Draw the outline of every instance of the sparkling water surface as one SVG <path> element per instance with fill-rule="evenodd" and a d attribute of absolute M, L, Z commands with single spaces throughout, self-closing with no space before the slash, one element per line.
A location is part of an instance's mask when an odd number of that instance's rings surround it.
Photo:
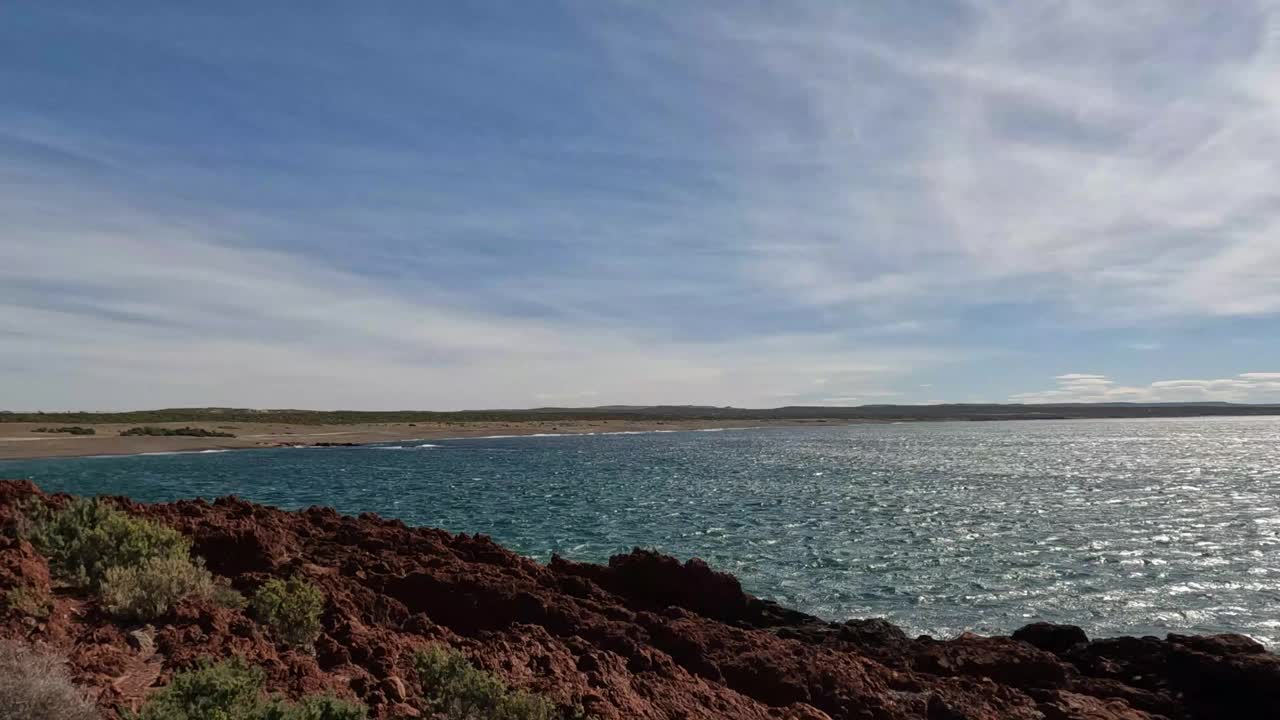
<path fill-rule="evenodd" d="M 604 561 L 612 554 L 643 545 L 682 557 L 698 556 L 738 576 L 750 592 L 826 618 L 886 617 L 915 633 L 950 636 L 965 630 L 1002 634 L 1038 619 L 1082 625 L 1091 635 L 1233 632 L 1248 633 L 1274 648 L 1280 643 L 1280 418 L 1187 419 L 876 424 L 702 432 L 437 440 L 347 449 L 293 449 L 0 462 L 0 477 L 31 478 L 48 491 L 127 495 L 146 502 L 232 494 L 289 509 L 326 504 L 346 513 L 371 512 L 453 531 L 486 533 L 517 551 L 542 559 L 554 553 L 576 560 Z"/>

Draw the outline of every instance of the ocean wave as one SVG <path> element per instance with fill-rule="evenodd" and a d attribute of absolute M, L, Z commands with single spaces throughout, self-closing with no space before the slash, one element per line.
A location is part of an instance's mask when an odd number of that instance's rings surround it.
<path fill-rule="evenodd" d="M 571 435 L 566 433 L 545 433 L 541 434 L 506 434 L 479 436 L 464 436 L 449 438 L 443 438 L 449 440 L 476 440 L 499 439 L 505 439 L 527 437 L 559 437 Z"/>
<path fill-rule="evenodd" d="M 730 428 L 665 429 L 617 431 L 598 431 L 582 432 L 548 433 L 505 434 L 476 436 L 465 436 L 441 438 L 447 440 L 476 440 L 526 438 L 575 437 L 637 435 L 664 434 L 690 432 L 720 432 L 734 430 L 749 430 L 763 429 L 763 427 L 754 427 Z"/>
<path fill-rule="evenodd" d="M 188 455 L 209 454 L 230 452 L 232 449 L 207 449 L 205 450 L 193 450 L 159 451 L 138 453 L 127 455 L 98 455 L 89 457 L 118 457 L 141 456 L 158 456 L 181 455 Z"/>

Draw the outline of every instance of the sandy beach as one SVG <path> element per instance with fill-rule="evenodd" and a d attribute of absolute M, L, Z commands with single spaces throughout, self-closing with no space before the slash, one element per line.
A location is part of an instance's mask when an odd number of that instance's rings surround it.
<path fill-rule="evenodd" d="M 599 432 L 624 432 L 831 424 L 842 425 L 849 421 L 824 419 L 804 420 L 650 420 L 611 420 L 418 423 L 385 423 L 334 425 L 313 425 L 235 422 L 231 423 L 200 422 L 152 423 L 153 427 L 171 428 L 190 427 L 235 434 L 235 438 L 121 436 L 120 432 L 136 426 L 132 424 L 90 424 L 96 435 L 76 435 L 39 433 L 34 430 L 50 423 L 0 423 L 0 460 L 105 455 L 126 455 L 157 452 L 192 452 L 214 449 L 254 449 L 323 443 L 357 444 L 502 435 L 529 435 L 545 433 L 581 434 Z"/>

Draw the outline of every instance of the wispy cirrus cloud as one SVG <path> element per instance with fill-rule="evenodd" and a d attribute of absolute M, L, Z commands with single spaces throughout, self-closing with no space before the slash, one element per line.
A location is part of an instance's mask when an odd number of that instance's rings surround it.
<path fill-rule="evenodd" d="M 894 381 L 907 368 L 935 364 L 942 359 L 929 349 L 881 347 L 860 352 L 856 359 L 839 355 L 840 338 L 807 333 L 660 342 L 642 327 L 617 327 L 576 317 L 531 321 L 470 303 L 466 293 L 443 287 L 413 292 L 294 253 L 234 244 L 237 222 L 208 213 L 197 217 L 154 208 L 142 213 L 112 193 L 70 193 L 61 189 L 46 197 L 32 186 L 0 198 L 0 210 L 23 241 L 0 245 L 0 344 L 7 408 L 116 408 L 207 404 L 214 397 L 222 404 L 254 406 L 467 408 L 610 402 L 645 403 L 771 404 L 771 393 L 808 384 L 814 375 L 856 379 L 863 388 Z"/>
<path fill-rule="evenodd" d="M 700 87 L 707 87 L 706 111 L 722 124 L 742 170 L 733 188 L 748 224 L 745 241 L 754 256 L 745 265 L 755 281 L 787 297 L 820 306 L 905 312 L 956 304 L 1040 300 L 1088 322 L 1111 323 L 1208 316 L 1264 315 L 1280 310 L 1280 201 L 1272 190 L 1280 179 L 1280 54 L 1277 9 L 1266 1 L 1181 6 L 1153 3 L 974 2 L 940 4 L 931 23 L 907 5 L 892 10 L 822 6 L 783 16 L 757 5 L 754 12 L 723 12 L 721 8 L 666 14 L 671 50 L 691 64 Z"/>

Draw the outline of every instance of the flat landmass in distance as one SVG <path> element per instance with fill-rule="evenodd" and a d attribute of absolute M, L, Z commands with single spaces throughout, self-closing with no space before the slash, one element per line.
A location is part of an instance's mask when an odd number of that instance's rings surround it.
<path fill-rule="evenodd" d="M 446 412 L 414 411 L 321 411 L 282 409 L 188 408 L 103 413 L 91 412 L 0 412 L 0 459 L 10 459 L 259 448 L 325 444 L 356 444 L 501 435 L 568 434 L 921 421 L 979 421 L 1280 415 L 1280 406 L 1221 403 L 1173 403 L 1151 404 L 1110 403 L 1106 404 L 1034 404 L 867 405 L 852 407 L 795 406 L 766 409 L 700 406 L 616 406 Z M 174 429 L 186 427 L 231 434 L 236 437 L 121 436 L 121 432 L 137 427 Z M 38 428 L 92 427 L 94 435 L 36 432 Z"/>

